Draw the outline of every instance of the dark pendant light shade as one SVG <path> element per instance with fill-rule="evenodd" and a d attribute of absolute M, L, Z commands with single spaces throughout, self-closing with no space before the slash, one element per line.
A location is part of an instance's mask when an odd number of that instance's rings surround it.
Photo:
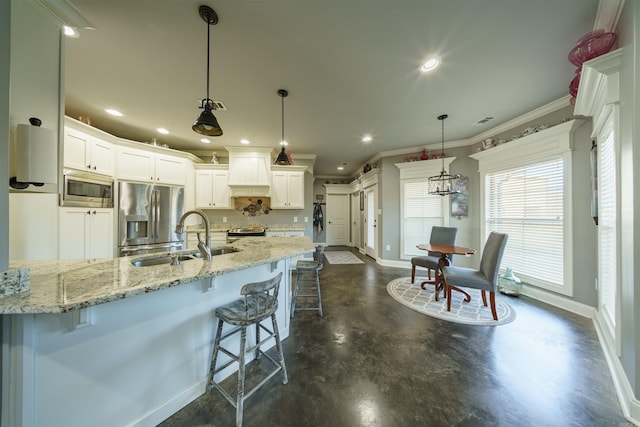
<path fill-rule="evenodd" d="M 199 116 L 192 126 L 192 129 L 199 134 L 210 136 L 221 136 L 223 132 L 212 112 L 213 106 L 213 102 L 210 98 L 209 93 L 210 57 L 210 26 L 218 23 L 218 16 L 214 10 L 210 7 L 202 4 L 199 8 L 199 13 L 201 17 L 207 24 L 207 80 L 206 78 L 207 91 L 206 98 L 203 99 L 201 107 L 204 111 Z"/>
<path fill-rule="evenodd" d="M 462 176 L 458 174 L 454 175 L 447 173 L 444 167 L 444 120 L 449 116 L 445 114 L 438 116 L 438 118 L 442 123 L 442 140 L 441 144 L 442 150 L 441 156 L 442 160 L 442 169 L 439 175 L 429 177 L 428 180 L 429 190 L 429 194 L 444 196 L 459 193 L 459 181 Z"/>
<path fill-rule="evenodd" d="M 223 132 L 218 123 L 216 118 L 212 112 L 212 101 L 209 99 L 204 99 L 202 102 L 202 107 L 204 110 L 193 124 L 192 129 L 197 133 L 209 136 L 221 136 Z"/>
<path fill-rule="evenodd" d="M 285 151 L 285 147 L 284 142 L 285 144 L 284 133 L 284 98 L 288 95 L 288 91 L 284 89 L 279 89 L 277 93 L 281 97 L 282 103 L 281 101 L 282 107 L 282 136 L 281 143 L 282 145 L 281 150 L 275 161 L 275 164 L 280 165 L 290 165 L 289 159 Z"/>
<path fill-rule="evenodd" d="M 283 145 L 281 149 L 281 150 L 277 157 L 275 161 L 275 164 L 280 165 L 290 165 L 290 163 L 287 155 L 285 151 L 285 147 Z"/>

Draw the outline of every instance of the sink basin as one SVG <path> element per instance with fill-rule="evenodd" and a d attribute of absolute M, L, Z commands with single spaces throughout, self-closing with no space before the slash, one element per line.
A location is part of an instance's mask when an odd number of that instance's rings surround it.
<path fill-rule="evenodd" d="M 157 256 L 149 256 L 142 258 L 138 258 L 131 261 L 131 264 L 136 267 L 144 267 L 161 265 L 165 264 L 168 265 L 172 263 L 172 254 L 165 253 Z M 198 251 L 191 253 L 180 253 L 177 258 L 178 262 L 198 259 L 202 259 L 202 254 Z M 231 247 L 213 247 L 211 250 L 211 255 L 216 256 L 236 252 L 239 250 Z"/>

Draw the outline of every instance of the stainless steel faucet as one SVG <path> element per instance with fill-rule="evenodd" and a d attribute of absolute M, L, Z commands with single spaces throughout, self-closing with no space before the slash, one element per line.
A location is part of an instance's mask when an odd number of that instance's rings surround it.
<path fill-rule="evenodd" d="M 197 233 L 198 239 L 198 248 L 201 253 L 203 258 L 209 261 L 213 258 L 212 257 L 210 247 L 210 223 L 208 218 L 204 212 L 200 210 L 191 210 L 184 213 L 176 226 L 175 233 L 178 234 L 184 234 L 184 222 L 187 217 L 192 214 L 196 214 L 200 216 L 204 222 L 205 230 L 205 241 L 203 242 L 200 237 L 200 233 Z"/>

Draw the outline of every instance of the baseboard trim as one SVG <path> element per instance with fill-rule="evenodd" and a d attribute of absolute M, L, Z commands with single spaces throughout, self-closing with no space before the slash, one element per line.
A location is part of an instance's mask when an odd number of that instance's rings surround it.
<path fill-rule="evenodd" d="M 379 265 L 387 267 L 406 268 L 411 268 L 411 266 L 410 262 L 398 260 L 391 260 L 378 258 L 376 261 Z"/>
<path fill-rule="evenodd" d="M 563 296 L 545 291 L 535 287 L 526 285 L 523 285 L 522 294 L 537 300 L 585 317 L 593 319 L 595 313 L 595 308 L 569 299 Z"/>
<path fill-rule="evenodd" d="M 634 394 L 625 372 L 620 362 L 615 350 L 615 346 L 607 336 L 606 330 L 603 326 L 603 321 L 600 314 L 596 312 L 593 318 L 593 323 L 611 375 L 618 399 L 622 409 L 623 414 L 627 420 L 637 426 L 640 426 L 640 401 L 635 398 Z"/>

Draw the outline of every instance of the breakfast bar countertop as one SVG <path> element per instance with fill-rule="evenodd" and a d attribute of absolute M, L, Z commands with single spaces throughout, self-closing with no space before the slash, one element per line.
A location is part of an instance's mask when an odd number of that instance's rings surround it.
<path fill-rule="evenodd" d="M 215 256 L 210 262 L 200 259 L 183 261 L 178 265 L 163 264 L 154 266 L 134 267 L 131 262 L 135 259 L 156 257 L 165 253 L 107 259 L 53 260 L 39 261 L 26 260 L 10 261 L 9 268 L 28 268 L 30 273 L 30 291 L 0 298 L 0 314 L 27 314 L 62 313 L 148 293 L 269 263 L 274 262 L 311 252 L 316 249 L 309 237 L 248 237 L 227 245 L 236 248 L 238 252 Z"/>
<path fill-rule="evenodd" d="M 269 231 L 305 231 L 305 227 L 303 223 L 281 224 L 246 224 L 218 223 L 212 223 L 210 226 L 210 232 L 227 232 L 227 230 L 235 228 L 263 228 Z M 205 228 L 201 225 L 193 225 L 187 227 L 187 232 L 195 233 L 196 232 L 203 232 Z"/>

